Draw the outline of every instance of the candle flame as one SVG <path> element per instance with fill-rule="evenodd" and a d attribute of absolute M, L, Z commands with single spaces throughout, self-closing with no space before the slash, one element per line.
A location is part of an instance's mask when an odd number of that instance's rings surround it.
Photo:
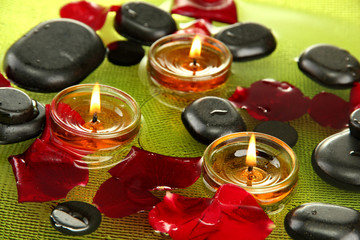
<path fill-rule="evenodd" d="M 196 35 L 193 40 L 189 54 L 189 57 L 192 58 L 200 57 L 201 53 L 202 44 L 201 41 L 200 36 Z"/>
<path fill-rule="evenodd" d="M 249 144 L 246 157 L 246 165 L 249 166 L 256 166 L 256 143 L 255 136 L 253 133 L 250 138 Z"/>
<path fill-rule="evenodd" d="M 93 89 L 91 98 L 90 111 L 91 114 L 98 113 L 100 112 L 100 87 L 98 83 L 96 83 Z"/>

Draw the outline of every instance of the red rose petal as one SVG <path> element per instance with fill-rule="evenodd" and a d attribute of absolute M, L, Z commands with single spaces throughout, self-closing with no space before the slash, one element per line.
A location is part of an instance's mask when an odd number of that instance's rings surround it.
<path fill-rule="evenodd" d="M 355 82 L 352 89 L 351 88 L 350 97 L 350 103 L 352 110 L 353 111 L 359 108 L 360 108 L 360 84 L 359 82 Z"/>
<path fill-rule="evenodd" d="M 196 18 L 200 18 L 227 23 L 233 24 L 237 22 L 237 13 L 236 6 L 233 0 L 175 0 L 172 10 L 172 13 Z"/>
<path fill-rule="evenodd" d="M 152 227 L 157 231 L 168 233 L 174 240 L 179 239 L 207 239 L 211 240 L 230 239 L 250 239 L 254 240 L 259 239 L 265 239 L 271 232 L 274 225 L 253 197 L 243 189 L 234 185 L 226 184 L 219 188 L 213 199 L 199 198 L 189 198 L 169 193 L 164 197 L 164 201 L 156 205 L 149 213 L 149 221 Z"/>
<path fill-rule="evenodd" d="M 268 79 L 255 82 L 248 88 L 238 88 L 233 95 L 229 98 L 237 107 L 246 109 L 251 116 L 257 119 L 266 121 L 270 120 L 285 121 L 293 120 L 300 117 L 306 113 L 310 102 L 310 99 L 302 94 L 300 90 L 294 86 L 286 82 L 280 82 Z"/>
<path fill-rule="evenodd" d="M 38 139 L 33 143 L 24 154 L 17 155 L 9 157 L 9 161 L 13 167 L 13 171 L 15 175 L 18 192 L 18 201 L 21 202 L 31 201 L 36 202 L 40 202 L 60 199 L 66 197 L 67 193 L 73 188 L 78 185 L 86 186 L 88 179 L 88 170 L 76 167 L 74 164 L 74 156 L 72 154 L 62 151 L 50 144 L 48 144 Z"/>
<path fill-rule="evenodd" d="M 93 200 L 101 212 L 110 217 L 122 217 L 144 210 L 150 210 L 159 200 L 148 191 L 155 189 L 161 190 L 176 188 L 184 188 L 189 186 L 195 182 L 199 177 L 201 173 L 201 167 L 200 158 L 183 158 L 169 157 L 140 149 L 133 146 L 129 153 L 125 159 L 109 171 L 112 177 L 103 183 L 97 192 Z"/>
<path fill-rule="evenodd" d="M 105 22 L 109 9 L 101 6 L 95 3 L 84 1 L 75 1 L 77 2 L 72 2 L 65 5 L 60 9 L 60 16 L 63 18 L 69 18 L 77 20 L 86 24 L 95 30 L 95 31 L 101 29 Z"/>
<path fill-rule="evenodd" d="M 201 34 L 209 36 L 211 36 L 210 27 L 211 29 L 211 23 L 208 21 L 204 19 L 198 19 L 189 24 L 191 25 L 187 27 L 176 32 L 176 33 L 181 34 L 191 34 L 189 33 L 196 34 Z"/>
<path fill-rule="evenodd" d="M 11 87 L 10 81 L 8 81 L 0 72 L 0 87 Z"/>
<path fill-rule="evenodd" d="M 351 110 L 350 103 L 346 102 L 341 98 L 333 94 L 325 92 L 322 92 L 313 97 L 310 103 L 308 112 L 311 117 L 322 126 L 329 126 L 333 128 L 343 128 L 347 127 Z"/>

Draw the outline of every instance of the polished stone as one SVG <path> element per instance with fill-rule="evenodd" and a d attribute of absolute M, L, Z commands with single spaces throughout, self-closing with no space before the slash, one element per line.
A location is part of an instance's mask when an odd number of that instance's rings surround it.
<path fill-rule="evenodd" d="M 144 56 L 145 52 L 141 45 L 137 43 L 129 41 L 118 41 L 112 43 L 108 45 L 108 52 L 107 57 L 110 62 L 116 65 L 123 66 L 129 66 L 134 65 L 140 62 Z"/>
<path fill-rule="evenodd" d="M 355 137 L 360 140 L 360 109 L 356 109 L 356 110 L 352 112 L 350 116 L 349 127 L 351 135 Z"/>
<path fill-rule="evenodd" d="M 291 147 L 295 146 L 296 143 L 298 139 L 298 134 L 296 130 L 289 124 L 284 122 L 276 121 L 266 121 L 259 124 L 254 128 L 254 132 L 258 132 L 267 134 L 275 137 L 278 138 L 286 143 Z"/>

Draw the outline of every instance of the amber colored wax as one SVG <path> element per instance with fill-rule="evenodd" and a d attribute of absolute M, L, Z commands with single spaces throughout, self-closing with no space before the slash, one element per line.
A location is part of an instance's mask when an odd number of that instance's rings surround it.
<path fill-rule="evenodd" d="M 101 111 L 97 113 L 98 121 L 96 124 L 100 126 L 95 133 L 89 125 L 93 118 L 93 114 L 90 114 L 89 109 L 91 96 L 91 92 L 86 93 L 71 93 L 65 96 L 62 100 L 62 102 L 68 105 L 81 116 L 85 123 L 85 124 L 80 123 L 70 115 L 62 116 L 60 119 L 61 123 L 54 121 L 52 115 L 51 128 L 53 136 L 61 143 L 70 148 L 94 151 L 101 149 L 105 150 L 115 148 L 133 139 L 137 134 L 139 130 L 139 125 L 132 129 L 127 130 L 129 125 L 133 125 L 134 117 L 134 113 L 130 106 L 121 100 L 106 94 L 101 94 Z"/>

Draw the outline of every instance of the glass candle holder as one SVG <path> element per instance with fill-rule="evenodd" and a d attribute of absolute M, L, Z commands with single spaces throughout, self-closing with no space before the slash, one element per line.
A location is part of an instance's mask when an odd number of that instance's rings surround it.
<path fill-rule="evenodd" d="M 201 55 L 195 59 L 189 57 L 190 50 L 195 34 L 173 34 L 164 37 L 155 42 L 149 49 L 148 58 L 148 68 L 150 76 L 154 83 L 167 89 L 183 92 L 201 92 L 213 89 L 225 83 L 231 73 L 232 55 L 226 46 L 218 40 L 204 35 L 200 36 L 202 45 L 201 50 Z"/>
<path fill-rule="evenodd" d="M 63 90 L 55 96 L 51 103 L 50 113 L 51 119 L 51 133 L 55 141 L 60 143 L 70 150 L 74 150 L 74 152 L 92 152 L 100 150 L 112 150 L 122 146 L 136 137 L 140 129 L 141 115 L 139 106 L 131 96 L 121 90 L 105 85 L 100 85 L 101 110 L 97 114 L 97 123 L 101 124 L 95 132 L 92 127 L 93 114 L 89 112 L 92 93 L 95 84 L 84 84 L 72 86 Z"/>
<path fill-rule="evenodd" d="M 299 167 L 297 159 L 292 149 L 285 143 L 281 140 L 267 134 L 247 132 L 240 132 L 227 135 L 217 139 L 208 146 L 203 155 L 203 180 L 207 188 L 214 191 L 222 184 L 231 183 L 241 187 L 253 195 L 257 201 L 264 209 L 267 213 L 274 213 L 280 211 L 295 189 L 297 184 Z M 251 134 L 255 134 L 256 144 L 256 165 L 251 168 L 251 180 L 249 177 L 249 168 L 246 164 L 246 157 Z"/>

